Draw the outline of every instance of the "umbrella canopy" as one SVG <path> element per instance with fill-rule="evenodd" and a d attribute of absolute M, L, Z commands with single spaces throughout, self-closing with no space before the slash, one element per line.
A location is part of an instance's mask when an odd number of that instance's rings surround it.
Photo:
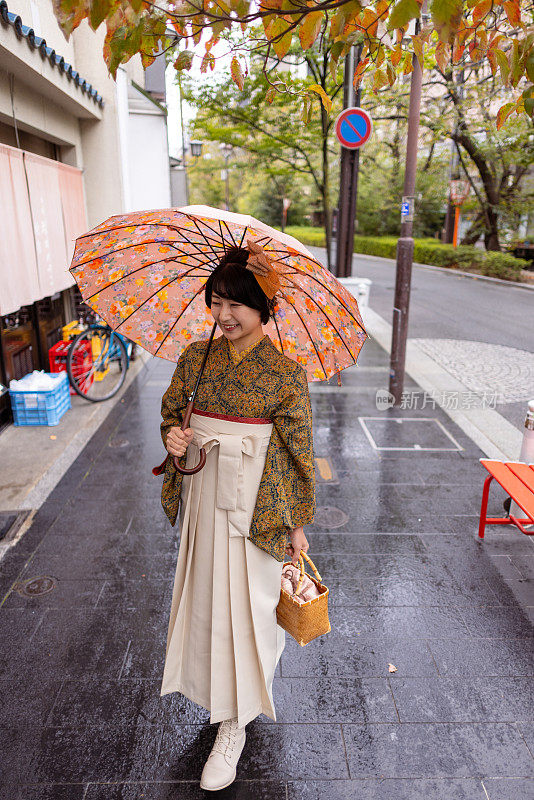
<path fill-rule="evenodd" d="M 215 320 L 205 303 L 204 284 L 228 248 L 234 246 L 246 246 L 245 240 L 249 238 L 261 246 L 279 275 L 281 288 L 276 296 L 275 318 L 263 327 L 279 350 L 302 365 L 310 381 L 326 379 L 356 362 L 360 350 L 367 337 L 356 300 L 340 282 L 314 258 L 308 249 L 293 237 L 278 231 L 252 217 L 203 206 L 187 206 L 182 208 L 142 211 L 112 217 L 77 239 L 70 271 L 77 282 L 85 302 L 114 329 L 153 354 L 174 362 L 192 339 L 207 338 Z"/>

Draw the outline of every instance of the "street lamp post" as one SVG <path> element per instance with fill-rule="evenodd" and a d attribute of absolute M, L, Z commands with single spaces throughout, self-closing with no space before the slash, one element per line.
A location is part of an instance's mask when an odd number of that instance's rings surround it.
<path fill-rule="evenodd" d="M 219 147 L 224 156 L 225 162 L 225 207 L 228 212 L 229 209 L 229 180 L 228 161 L 229 157 L 233 150 L 233 146 L 228 143 L 221 143 Z"/>
<path fill-rule="evenodd" d="M 186 203 L 189 206 L 189 178 L 185 154 L 189 148 L 192 156 L 196 162 L 202 154 L 203 141 L 190 141 L 188 149 L 183 142 L 182 147 L 183 158 L 182 156 L 183 165 L 185 172 Z"/>

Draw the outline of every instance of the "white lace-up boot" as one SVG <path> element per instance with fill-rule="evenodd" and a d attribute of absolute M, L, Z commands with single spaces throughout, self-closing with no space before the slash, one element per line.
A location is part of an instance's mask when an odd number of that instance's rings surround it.
<path fill-rule="evenodd" d="M 220 722 L 214 744 L 203 769 L 200 781 L 200 788 L 211 791 L 225 788 L 235 780 L 236 774 L 236 766 L 244 746 L 246 738 L 245 727 L 239 728 L 237 724 L 237 717 Z"/>

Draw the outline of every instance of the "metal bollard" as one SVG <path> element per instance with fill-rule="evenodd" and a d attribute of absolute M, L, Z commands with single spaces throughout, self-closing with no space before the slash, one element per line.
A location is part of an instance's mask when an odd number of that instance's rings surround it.
<path fill-rule="evenodd" d="M 372 280 L 365 278 L 359 278 L 355 276 L 337 278 L 340 281 L 356 299 L 358 303 L 359 308 L 365 307 L 369 305 L 369 300 L 370 288 L 372 284 Z"/>
<path fill-rule="evenodd" d="M 534 399 L 529 401 L 527 413 L 524 426 L 524 432 L 519 460 L 519 462 L 534 465 Z M 524 513 L 515 502 L 512 502 L 509 513 L 518 518 L 526 517 Z M 525 527 L 529 528 L 533 526 L 526 525 Z"/>

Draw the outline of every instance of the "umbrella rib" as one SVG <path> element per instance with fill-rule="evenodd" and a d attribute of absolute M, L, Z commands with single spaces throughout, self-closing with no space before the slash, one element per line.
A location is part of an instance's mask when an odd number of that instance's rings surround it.
<path fill-rule="evenodd" d="M 306 290 L 301 287 L 297 285 L 297 290 L 303 292 L 317 307 L 321 311 L 325 317 L 327 322 L 333 327 L 352 359 L 354 359 L 354 355 L 349 347 L 344 340 L 340 332 L 333 322 L 321 306 Z"/>
<path fill-rule="evenodd" d="M 226 244 L 223 232 L 222 231 L 221 221 L 219 219 L 218 223 L 219 225 L 220 235 L 221 239 L 225 255 L 226 255 Z"/>
<path fill-rule="evenodd" d="M 103 259 L 115 253 L 121 253 L 130 248 L 133 247 L 143 246 L 149 244 L 164 244 L 155 240 L 150 240 L 141 244 L 137 243 L 132 243 L 120 248 L 113 249 L 108 251 L 102 255 L 94 256 L 90 259 L 76 263 L 75 266 L 70 268 L 72 270 L 90 263 L 98 258 L 102 258 Z M 202 260 L 194 254 L 183 253 L 183 254 L 193 258 L 197 258 L 202 264 Z M 170 243 L 166 245 L 170 247 Z"/>
<path fill-rule="evenodd" d="M 169 336 L 181 317 L 204 288 L 203 285 L 195 294 L 179 314 L 169 329 L 167 333 L 158 347 L 154 354 L 155 357 Z"/>
<path fill-rule="evenodd" d="M 324 289 L 335 297 L 337 302 L 341 305 L 358 325 L 365 334 L 366 332 L 359 320 L 355 316 L 345 304 L 342 300 L 335 295 L 334 292 L 327 287 L 315 276 L 297 268 L 292 265 L 291 264 L 291 268 L 295 273 L 304 275 L 305 277 L 315 281 L 320 287 Z M 284 276 L 286 280 L 291 273 L 285 273 Z"/>
<path fill-rule="evenodd" d="M 214 255 L 219 259 L 219 254 L 215 253 L 213 245 L 211 243 L 210 239 L 203 234 L 202 233 L 198 234 L 194 231 L 191 231 L 191 233 L 203 237 L 199 242 L 189 239 L 183 235 L 184 242 L 193 246 L 199 248 L 201 243 L 203 242 L 207 244 L 214 251 Z M 214 245 L 220 247 L 220 246 L 216 241 Z M 197 251 L 204 254 L 202 250 Z"/>
<path fill-rule="evenodd" d="M 273 318 L 278 335 L 282 351 L 283 354 L 284 352 L 284 347 L 282 341 L 280 332 L 278 324 L 276 319 L 276 315 L 274 315 Z"/>
<path fill-rule="evenodd" d="M 327 378 L 327 373 L 325 368 L 320 354 L 316 346 L 312 336 L 303 318 L 295 306 L 293 305 L 291 306 L 299 317 L 312 343 L 324 373 L 326 380 Z"/>
<path fill-rule="evenodd" d="M 243 247 L 242 246 L 243 241 L 245 237 L 248 227 L 249 226 L 245 225 L 241 239 L 240 243 L 239 244 L 239 248 Z"/>
<path fill-rule="evenodd" d="M 133 270 L 115 281 L 109 283 L 104 287 L 98 290 L 84 299 L 84 302 L 91 299 L 96 295 L 105 291 L 112 286 L 116 286 L 121 281 L 126 278 L 130 277 L 146 267 L 147 266 L 151 266 L 162 261 L 174 261 L 177 259 L 173 258 L 171 259 L 161 259 Z M 194 265 L 193 267 L 176 277 L 184 278 L 191 272 L 197 269 L 202 270 L 204 266 L 200 265 Z"/>
<path fill-rule="evenodd" d="M 171 246 L 175 249 L 181 254 L 189 258 L 195 258 L 200 261 L 200 265 L 203 265 L 207 263 L 211 264 L 216 263 L 211 259 L 206 257 L 205 253 L 200 250 L 196 251 L 203 256 L 203 259 L 193 253 L 192 254 L 178 248 L 175 243 L 169 243 L 169 246 Z M 186 243 L 196 247 L 196 243 L 189 240 L 185 239 L 183 243 Z M 177 244 L 183 244 L 181 242 Z"/>
<path fill-rule="evenodd" d="M 115 327 L 114 330 L 118 330 L 118 328 L 132 316 L 136 313 L 148 302 L 154 297 L 161 291 L 166 288 L 172 283 L 183 276 L 176 276 L 159 288 L 147 298 L 136 308 Z"/>
<path fill-rule="evenodd" d="M 219 234 L 216 229 L 212 228 L 208 223 L 204 221 L 203 223 L 205 227 L 213 233 L 217 238 Z M 212 239 L 216 246 L 221 247 L 218 238 Z M 209 241 L 209 237 L 207 237 L 205 233 L 200 232 L 200 235 L 204 237 L 205 241 Z M 190 219 L 196 224 L 196 219 L 189 214 L 185 214 Z M 220 220 L 216 220 L 219 222 L 220 224 Z"/>
<path fill-rule="evenodd" d="M 126 223 L 109 228 L 100 230 L 92 230 L 75 238 L 79 239 L 83 239 L 88 237 L 107 233 L 125 228 L 132 227 L 153 226 L 166 227 L 174 230 L 181 231 L 180 225 L 175 225 L 167 222 L 159 221 L 148 221 L 146 222 L 141 222 L 137 223 L 133 222 Z M 188 216 L 185 213 L 184 216 Z"/>
<path fill-rule="evenodd" d="M 203 236 L 206 243 L 211 249 L 215 257 L 218 259 L 219 257 L 208 238 L 205 234 L 203 234 L 195 218 L 193 221 L 198 230 L 200 235 Z"/>
<path fill-rule="evenodd" d="M 226 221 L 223 220 L 223 224 L 224 224 L 232 240 L 233 244 L 233 245 L 237 247 L 237 245 L 232 233 L 229 228 L 226 222 Z"/>

